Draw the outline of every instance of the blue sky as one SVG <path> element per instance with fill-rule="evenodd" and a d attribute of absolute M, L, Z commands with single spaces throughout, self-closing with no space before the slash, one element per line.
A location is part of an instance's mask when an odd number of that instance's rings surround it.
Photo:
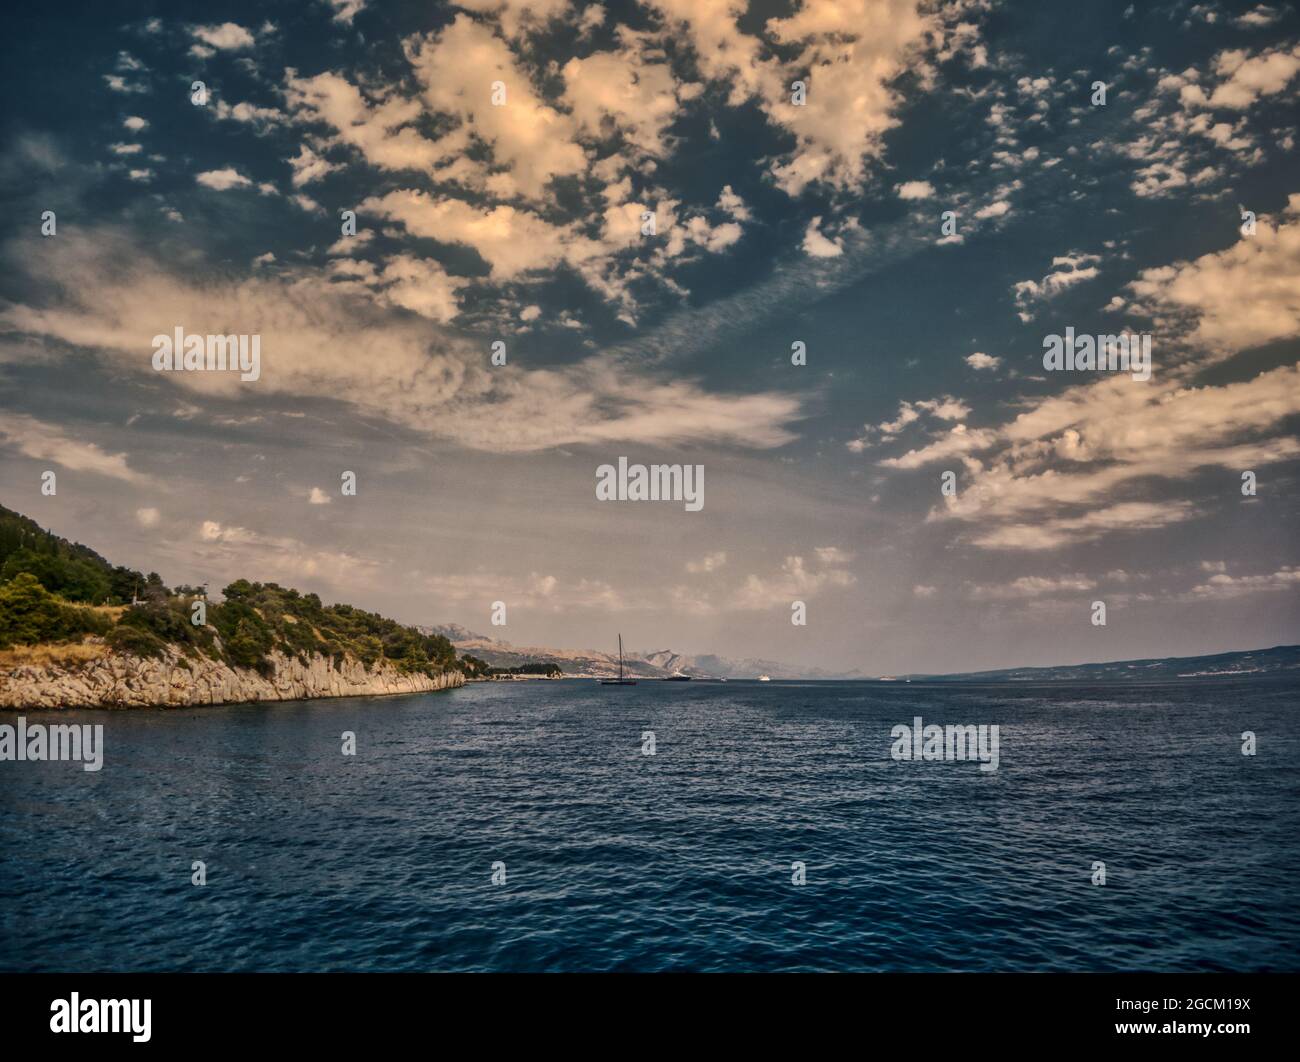
<path fill-rule="evenodd" d="M 11 23 L 0 134 L 0 188 L 12 219 L 0 251 L 0 501 L 122 562 L 157 570 L 172 583 L 261 577 L 427 623 L 455 621 L 523 645 L 604 646 L 622 629 L 629 646 L 773 658 L 870 675 L 1205 652 L 1300 640 L 1295 524 L 1300 384 L 1300 182 L 1296 179 L 1300 17 L 1280 4 L 918 4 L 910 0 L 797 3 L 468 0 L 460 5 L 320 0 L 293 4 L 162 5 L 68 13 L 54 3 Z M 175 329 L 262 336 L 261 378 L 153 371 L 151 337 Z M 595 469 L 618 460 L 704 465 L 706 505 L 596 501 Z M 1043 339 L 1065 331 L 1152 335 L 1153 376 L 1043 370 Z M 488 629 L 492 601 L 508 603 L 507 626 Z M 42 471 L 58 472 L 57 495 L 40 494 Z M 807 604 L 808 626 L 790 624 L 791 602 Z M 342 472 L 356 472 L 357 496 L 340 494 Z M 1107 626 L 1090 623 L 1096 600 L 1107 602 Z M 341 235 L 345 210 L 356 212 L 356 237 Z M 1242 496 L 1242 472 L 1256 473 L 1257 494 Z"/>

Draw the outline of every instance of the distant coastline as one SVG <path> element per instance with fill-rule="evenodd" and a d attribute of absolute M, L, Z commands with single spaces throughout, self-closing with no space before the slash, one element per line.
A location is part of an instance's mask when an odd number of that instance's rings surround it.
<path fill-rule="evenodd" d="M 415 627 L 344 604 L 324 605 L 316 594 L 239 579 L 226 586 L 219 600 L 209 600 L 206 587 L 167 588 L 157 575 L 114 566 L 92 550 L 53 535 L 25 517 L 0 507 L 0 709 L 26 710 L 68 707 L 165 707 L 430 692 L 464 685 L 468 681 L 517 681 L 608 678 L 618 673 L 620 661 L 607 652 L 518 647 L 456 626 Z M 688 656 L 668 650 L 628 654 L 623 664 L 629 678 L 650 680 L 743 681 L 849 681 L 1004 684 L 1200 680 L 1300 675 L 1300 645 L 1206 655 L 955 673 L 890 676 L 840 675 L 758 659 L 733 660 L 715 655 Z"/>

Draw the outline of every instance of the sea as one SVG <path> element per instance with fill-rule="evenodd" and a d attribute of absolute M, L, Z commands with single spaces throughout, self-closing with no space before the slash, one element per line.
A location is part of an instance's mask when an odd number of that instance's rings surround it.
<path fill-rule="evenodd" d="M 31 971 L 1212 971 L 1300 970 L 1300 684 L 1258 678 L 1094 685 L 644 681 L 621 688 L 580 680 L 483 683 L 427 695 L 160 710 L 24 712 L 27 723 L 103 724 L 104 766 L 95 773 L 69 762 L 0 762 L 0 970 Z M 998 770 L 970 760 L 895 759 L 896 730 L 922 723 L 998 726 Z"/>

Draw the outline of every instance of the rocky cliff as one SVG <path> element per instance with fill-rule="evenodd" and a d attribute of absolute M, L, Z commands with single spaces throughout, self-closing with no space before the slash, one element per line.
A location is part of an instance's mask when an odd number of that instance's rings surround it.
<path fill-rule="evenodd" d="M 170 649 L 163 658 L 146 658 L 110 653 L 92 661 L 22 665 L 0 672 L 0 708 L 21 709 L 88 707 L 175 707 L 229 703 L 427 692 L 464 685 L 462 673 L 454 670 L 434 677 L 419 673 L 404 673 L 387 663 L 372 669 L 350 656 L 337 666 L 328 656 L 315 655 L 304 661 L 274 651 L 268 658 L 273 666 L 269 676 L 204 657 L 192 658 Z"/>

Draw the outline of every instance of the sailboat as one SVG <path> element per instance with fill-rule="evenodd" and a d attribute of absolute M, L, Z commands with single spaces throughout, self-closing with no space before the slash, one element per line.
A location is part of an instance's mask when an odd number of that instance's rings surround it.
<path fill-rule="evenodd" d="M 607 679 L 601 680 L 601 685 L 636 685 L 636 679 L 628 679 L 624 677 L 623 660 L 623 646 L 620 632 L 619 637 L 619 677 L 616 679 Z"/>

